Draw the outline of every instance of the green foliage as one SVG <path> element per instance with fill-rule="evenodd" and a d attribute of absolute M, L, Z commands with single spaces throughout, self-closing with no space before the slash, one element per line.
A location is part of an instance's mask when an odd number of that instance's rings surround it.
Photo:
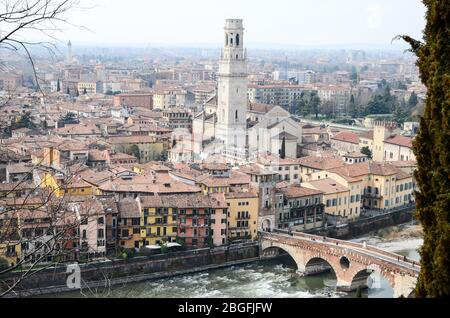
<path fill-rule="evenodd" d="M 414 143 L 414 151 L 417 158 L 418 168 L 415 175 L 420 191 L 416 193 L 417 211 L 417 217 L 423 226 L 424 234 L 424 243 L 421 249 L 421 271 L 416 291 L 416 297 L 450 297 L 450 160 L 450 31 L 450 6 L 447 0 L 425 0 L 424 4 L 427 9 L 427 25 L 424 32 L 424 44 L 407 36 L 400 36 L 411 45 L 411 49 L 418 57 L 418 63 L 422 81 L 428 89 L 427 101 L 424 115 L 421 119 L 421 125 L 419 133 Z"/>
<path fill-rule="evenodd" d="M 318 118 L 320 111 L 321 101 L 319 97 L 316 92 L 314 92 L 310 94 L 301 93 L 300 99 L 298 103 L 296 113 L 301 116 L 305 117 L 309 115 L 315 115 L 316 118 Z"/>
<path fill-rule="evenodd" d="M 287 138 L 283 137 L 280 153 L 280 158 L 282 159 L 286 159 L 286 139 Z"/>
<path fill-rule="evenodd" d="M 401 127 L 407 119 L 408 117 L 408 113 L 406 109 L 406 106 L 403 102 L 402 104 L 398 104 L 396 108 L 393 113 L 394 117 L 393 118 L 396 123 Z"/>
<path fill-rule="evenodd" d="M 165 243 L 161 245 L 161 252 L 162 254 L 166 254 L 169 253 L 169 248 L 167 247 L 167 243 Z"/>
<path fill-rule="evenodd" d="M 359 83 L 358 82 L 358 78 L 359 78 L 357 70 L 355 66 L 352 66 L 352 72 L 351 70 L 350 80 L 355 84 Z"/>
<path fill-rule="evenodd" d="M 7 260 L 3 258 L 0 258 L 0 271 L 7 269 L 9 266 L 9 265 Z"/>
<path fill-rule="evenodd" d="M 364 147 L 361 149 L 361 153 L 368 156 L 369 159 L 372 159 L 373 158 L 373 154 L 371 150 L 370 151 L 369 147 Z"/>
<path fill-rule="evenodd" d="M 357 106 L 356 103 L 354 95 L 352 94 L 350 99 L 349 108 L 349 115 L 353 118 L 358 118 L 359 116 L 359 111 Z"/>
<path fill-rule="evenodd" d="M 408 102 L 408 106 L 409 108 L 413 108 L 417 106 L 418 102 L 418 97 L 416 93 L 414 92 L 413 91 L 410 97 Z"/>
<path fill-rule="evenodd" d="M 23 128 L 27 128 L 32 129 L 36 128 L 36 125 L 32 122 L 31 117 L 31 112 L 27 112 L 19 118 L 19 120 L 13 123 L 12 124 L 9 130 L 14 130 Z"/>
<path fill-rule="evenodd" d="M 75 118 L 76 120 L 76 114 L 69 112 L 67 113 L 63 116 L 60 119 L 61 122 L 69 122 L 74 120 Z"/>
<path fill-rule="evenodd" d="M 398 103 L 397 98 L 391 94 L 389 86 L 387 86 L 382 89 L 382 93 L 380 93 L 373 95 L 366 108 L 366 115 L 381 114 L 392 114 L 396 108 Z"/>
<path fill-rule="evenodd" d="M 213 249 L 215 247 L 214 244 L 213 239 L 210 235 L 208 238 L 208 243 L 207 241 L 209 248 Z"/>
<path fill-rule="evenodd" d="M 136 256 L 136 253 L 134 249 L 121 249 L 118 254 L 118 256 L 122 259 L 127 260 L 132 258 Z"/>

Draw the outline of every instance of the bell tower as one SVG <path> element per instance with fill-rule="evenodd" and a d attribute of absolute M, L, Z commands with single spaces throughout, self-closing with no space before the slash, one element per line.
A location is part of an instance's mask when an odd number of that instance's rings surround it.
<path fill-rule="evenodd" d="M 224 47 L 221 53 L 218 81 L 218 102 L 217 115 L 218 121 L 217 134 L 217 138 L 223 142 L 223 147 L 222 154 L 231 159 L 230 161 L 239 162 L 245 161 L 247 157 L 247 96 L 248 78 L 246 56 L 246 51 L 244 48 L 244 29 L 242 19 L 226 19 L 224 39 Z"/>

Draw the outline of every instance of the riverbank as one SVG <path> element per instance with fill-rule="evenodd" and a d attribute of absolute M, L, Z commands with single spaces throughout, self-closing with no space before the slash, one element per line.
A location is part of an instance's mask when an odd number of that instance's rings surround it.
<path fill-rule="evenodd" d="M 369 233 L 370 234 L 351 240 L 351 241 L 359 243 L 366 242 L 370 245 L 375 246 L 390 252 L 394 252 L 412 259 L 418 261 L 420 260 L 419 250 L 423 243 L 423 231 L 422 226 L 408 223 L 383 229 Z"/>
<path fill-rule="evenodd" d="M 320 236 L 326 236 L 332 238 L 346 240 L 350 240 L 382 230 L 387 229 L 391 227 L 414 222 L 415 205 L 410 205 L 403 207 L 391 211 L 383 212 L 377 215 L 369 217 L 361 217 L 359 220 L 345 224 L 330 226 L 324 228 L 311 230 L 308 233 Z"/>
<path fill-rule="evenodd" d="M 234 245 L 212 249 L 205 249 L 136 258 L 127 260 L 110 260 L 105 262 L 80 265 L 80 277 L 81 287 L 85 289 L 100 288 L 122 284 L 133 283 L 147 280 L 171 277 L 250 263 L 259 260 L 259 246 L 258 242 Z M 22 282 L 9 297 L 26 297 L 52 293 L 60 293 L 71 291 L 67 286 L 68 275 L 66 266 L 58 266 L 37 272 Z M 0 292 L 5 289 L 20 277 L 21 273 L 11 273 L 4 276 L 0 285 Z"/>
<path fill-rule="evenodd" d="M 221 269 L 253 263 L 259 261 L 259 244 L 253 243 L 212 249 L 206 249 L 130 260 L 126 262 L 114 261 L 94 265 L 89 264 L 81 268 L 82 282 L 83 288 L 87 290 L 139 283 L 146 281 L 159 280 L 173 277 L 189 275 L 196 273 Z M 416 246 L 422 246 L 421 227 L 407 224 L 379 229 L 358 237 L 351 237 L 356 243 L 365 241 L 370 245 L 374 245 L 393 252 L 410 253 L 406 256 L 419 260 Z M 21 297 L 70 292 L 66 285 L 67 275 L 64 268 L 52 269 L 42 272 L 28 280 L 23 284 L 16 297 Z M 364 229 L 376 228 L 387 221 L 385 215 L 380 223 L 372 220 L 371 226 Z M 403 210 L 401 219 L 408 218 Z M 17 278 L 13 275 L 8 279 L 11 281 Z M 397 219 L 389 215 L 389 220 Z M 412 218 L 412 211 L 409 216 Z"/>
<path fill-rule="evenodd" d="M 194 298 L 198 299 L 215 298 L 233 299 L 238 298 L 261 299 L 284 298 L 356 298 L 356 292 L 345 292 L 336 290 L 337 281 L 333 272 L 310 276 L 299 275 L 294 262 L 288 262 L 288 256 L 283 263 L 281 259 L 255 262 L 245 265 L 239 265 L 162 279 L 156 279 L 138 283 L 130 283 L 122 286 L 118 285 L 108 288 L 93 289 L 61 294 L 48 295 L 44 297 L 91 298 L 108 298 L 112 297 L 127 298 Z M 397 232 L 396 239 L 392 236 L 385 238 L 381 232 L 379 236 L 373 236 L 382 244 L 388 243 L 399 247 L 398 251 L 393 248 L 392 252 L 398 253 L 404 251 L 404 246 L 412 246 L 407 252 L 413 252 L 418 249 L 419 245 L 414 246 L 401 232 L 405 230 L 409 232 L 409 225 L 398 227 L 402 229 L 389 229 L 388 232 Z M 393 291 L 388 282 L 382 278 L 380 285 L 363 291 L 363 298 L 393 298 Z M 372 236 L 359 238 L 355 240 L 368 240 Z"/>

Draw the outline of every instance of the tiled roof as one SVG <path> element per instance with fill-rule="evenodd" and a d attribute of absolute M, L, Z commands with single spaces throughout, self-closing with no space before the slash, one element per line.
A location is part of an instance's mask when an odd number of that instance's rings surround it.
<path fill-rule="evenodd" d="M 359 144 L 359 137 L 358 135 L 354 133 L 348 132 L 343 131 L 335 135 L 332 139 L 333 140 L 355 144 Z"/>
<path fill-rule="evenodd" d="M 390 144 L 396 145 L 409 148 L 412 148 L 412 138 L 399 135 L 396 135 L 385 140 L 384 142 Z"/>
<path fill-rule="evenodd" d="M 302 166 L 318 170 L 326 170 L 344 166 L 345 164 L 341 157 L 337 156 L 330 155 L 326 155 L 324 156 L 311 156 L 305 157 L 298 159 L 298 163 Z"/>
<path fill-rule="evenodd" d="M 291 185 L 287 187 L 278 188 L 276 192 L 282 193 L 288 198 L 298 198 L 302 197 L 318 195 L 323 194 L 323 192 L 318 190 L 302 187 L 298 185 Z"/>
<path fill-rule="evenodd" d="M 314 181 L 312 181 L 305 183 L 305 187 L 311 187 L 315 189 L 319 189 L 325 193 L 330 194 L 344 192 L 348 191 L 349 189 L 335 181 L 335 180 L 328 178 L 329 179 L 325 179 Z"/>

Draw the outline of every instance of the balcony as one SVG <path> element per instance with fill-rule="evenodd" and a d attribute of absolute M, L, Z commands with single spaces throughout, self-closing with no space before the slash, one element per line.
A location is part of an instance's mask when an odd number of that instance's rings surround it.
<path fill-rule="evenodd" d="M 10 258 L 15 257 L 19 256 L 18 255 L 17 252 L 9 251 L 10 252 L 6 252 L 5 255 L 5 256 Z"/>
<path fill-rule="evenodd" d="M 143 225 L 143 227 L 154 227 L 152 226 L 160 227 L 158 226 L 165 227 L 176 227 L 179 225 L 175 222 L 171 222 L 173 223 L 148 223 Z"/>
<path fill-rule="evenodd" d="M 381 199 L 382 197 L 380 193 L 376 193 L 370 192 L 365 191 L 363 195 L 363 198 L 372 199 Z"/>
<path fill-rule="evenodd" d="M 236 231 L 240 232 L 240 231 L 244 232 L 245 231 L 249 231 L 250 229 L 250 227 L 231 227 L 233 228 L 229 228 L 228 230 L 233 232 Z"/>
<path fill-rule="evenodd" d="M 235 220 L 250 220 L 251 218 L 250 214 L 249 216 L 246 216 L 236 217 Z"/>

